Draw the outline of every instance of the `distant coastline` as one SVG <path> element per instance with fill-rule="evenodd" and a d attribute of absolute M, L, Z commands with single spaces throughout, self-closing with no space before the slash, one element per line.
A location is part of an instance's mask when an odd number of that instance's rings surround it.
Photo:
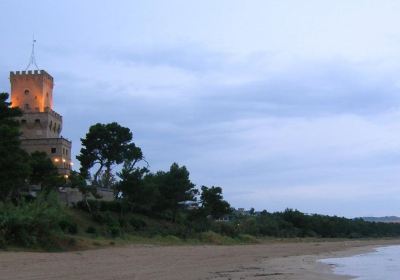
<path fill-rule="evenodd" d="M 375 222 L 392 223 L 400 223 L 400 217 L 394 216 L 385 216 L 383 217 L 361 217 L 364 221 L 371 222 Z"/>

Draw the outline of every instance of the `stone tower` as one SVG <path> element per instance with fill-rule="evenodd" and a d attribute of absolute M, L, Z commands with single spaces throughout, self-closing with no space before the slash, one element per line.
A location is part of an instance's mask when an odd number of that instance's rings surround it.
<path fill-rule="evenodd" d="M 29 153 L 39 151 L 47 153 L 57 167 L 60 174 L 67 175 L 70 173 L 72 163 L 71 160 L 71 142 L 61 136 L 62 124 L 62 116 L 53 111 L 53 85 L 54 87 L 53 77 L 44 70 L 35 70 L 33 71 L 22 71 L 10 72 L 11 94 L 11 106 L 20 108 L 23 112 L 23 116 L 18 118 L 21 125 L 21 146 Z"/>

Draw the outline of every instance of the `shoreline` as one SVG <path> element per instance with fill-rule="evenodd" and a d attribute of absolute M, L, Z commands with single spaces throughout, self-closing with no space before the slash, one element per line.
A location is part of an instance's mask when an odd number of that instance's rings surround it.
<path fill-rule="evenodd" d="M 338 258 L 342 258 L 375 252 L 377 248 L 380 248 L 390 246 L 400 245 L 399 240 L 393 240 L 394 242 L 386 240 L 377 242 L 370 241 L 366 241 L 366 244 L 350 244 L 348 249 L 337 251 L 327 252 L 319 254 L 309 255 L 291 256 L 284 258 L 276 258 L 264 262 L 263 269 L 274 272 L 270 274 L 281 275 L 283 277 L 267 278 L 269 279 L 304 280 L 302 279 L 313 280 L 347 280 L 354 279 L 358 276 L 348 275 L 338 275 L 333 272 L 335 265 L 321 262 L 322 259 Z M 248 279 L 258 279 L 256 278 L 245 278 Z"/>
<path fill-rule="evenodd" d="M 259 279 L 282 280 L 346 280 L 355 279 L 357 276 L 335 274 L 333 270 L 334 266 L 319 260 L 330 258 L 342 258 L 372 252 L 381 247 L 400 245 L 400 240 L 363 240 L 361 241 L 322 241 L 330 244 L 323 244 L 316 242 L 309 243 L 312 247 L 322 245 L 322 252 L 311 254 L 304 254 L 288 256 L 268 258 L 253 264 L 250 270 L 244 269 L 225 274 L 224 277 L 208 278 L 206 279 L 244 279 L 255 280 Z M 347 249 L 336 250 L 344 245 Z M 340 245 L 336 248 L 333 248 L 329 245 Z M 323 250 L 330 248 L 328 252 L 323 252 Z"/>
<path fill-rule="evenodd" d="M 184 246 L 129 245 L 121 247 L 111 247 L 94 250 L 54 253 L 26 252 L 0 252 L 0 280 L 10 279 L 31 280 L 35 279 L 48 280 L 52 279 L 69 280 L 75 279 L 86 280 L 119 280 L 132 279 L 141 280 L 154 279 L 171 280 L 182 279 L 189 280 L 210 279 L 225 280 L 243 279 L 296 280 L 336 280 L 352 278 L 333 274 L 331 266 L 317 261 L 324 258 L 343 257 L 373 251 L 374 248 L 400 244 L 400 239 L 381 240 L 299 241 L 269 241 L 261 244 L 224 246 L 206 245 Z"/>

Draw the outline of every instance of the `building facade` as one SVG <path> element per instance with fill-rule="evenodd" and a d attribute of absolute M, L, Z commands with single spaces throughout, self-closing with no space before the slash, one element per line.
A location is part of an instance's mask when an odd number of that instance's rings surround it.
<path fill-rule="evenodd" d="M 19 119 L 21 130 L 21 147 L 29 153 L 37 151 L 44 152 L 50 157 L 61 175 L 69 176 L 72 164 L 71 159 L 71 142 L 61 136 L 62 126 L 62 116 L 53 110 L 53 90 L 54 84 L 53 77 L 44 70 L 36 70 L 32 71 L 22 71 L 10 72 L 11 94 L 11 107 L 18 107 L 22 110 L 23 114 Z"/>

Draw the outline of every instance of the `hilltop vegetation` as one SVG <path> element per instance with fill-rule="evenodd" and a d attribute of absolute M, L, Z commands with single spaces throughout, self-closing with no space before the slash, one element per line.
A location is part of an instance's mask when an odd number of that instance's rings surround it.
<path fill-rule="evenodd" d="M 30 155 L 21 149 L 19 141 L 19 124 L 13 119 L 21 114 L 20 110 L 13 108 L 7 102 L 8 94 L 2 93 L 0 100 L 0 247 L 19 246 L 17 247 L 48 249 L 63 248 L 78 248 L 81 242 L 100 245 L 109 240 L 137 240 L 145 242 L 229 244 L 255 242 L 266 237 L 290 238 L 296 237 L 349 238 L 376 237 L 400 237 L 400 224 L 367 222 L 360 219 L 350 219 L 317 215 L 307 215 L 296 210 L 288 209 L 282 212 L 270 213 L 265 210 L 260 212 L 251 211 L 245 213 L 234 210 L 223 196 L 223 188 L 216 186 L 196 186 L 190 179 L 190 174 L 186 167 L 173 162 L 167 171 L 151 172 L 142 150 L 134 144 L 131 130 L 116 123 L 92 125 L 83 140 L 81 152 L 77 157 L 81 165 L 80 171 L 73 171 L 67 181 L 58 175 L 50 159 L 43 153 L 34 153 Z M 59 203 L 57 191 L 61 187 L 77 188 L 82 194 L 82 200 L 71 207 Z M 115 196 L 115 201 L 103 201 L 97 192 L 98 188 L 111 190 Z M 28 191 L 31 185 L 41 185 L 41 192 L 35 197 Z"/>

